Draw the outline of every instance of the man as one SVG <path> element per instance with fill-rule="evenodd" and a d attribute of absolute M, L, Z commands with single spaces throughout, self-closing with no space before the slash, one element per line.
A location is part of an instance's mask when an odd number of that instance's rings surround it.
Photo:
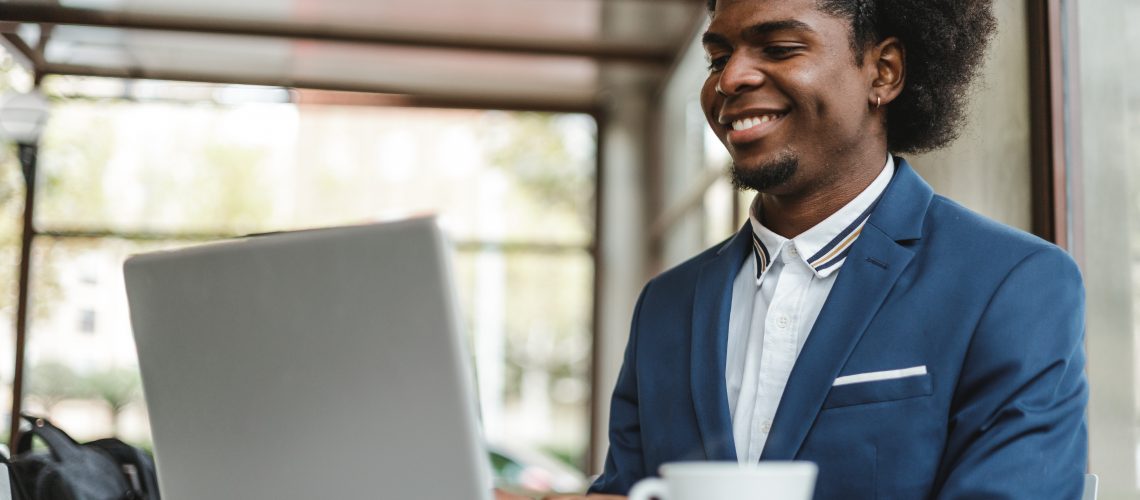
<path fill-rule="evenodd" d="M 928 498 L 1079 498 L 1087 457 L 1083 339 L 1083 289 L 1076 265 L 1063 251 L 1037 238 L 994 223 L 936 194 L 897 153 L 931 150 L 951 142 L 961 122 L 965 96 L 995 25 L 989 0 L 710 0 L 711 24 L 703 39 L 711 65 L 700 99 L 709 124 L 730 152 L 737 186 L 757 190 L 749 222 L 736 236 L 649 281 L 638 300 L 624 362 L 612 399 L 609 449 L 604 472 L 592 486 L 591 493 L 622 495 L 665 462 L 688 460 L 740 461 L 808 460 L 820 466 L 815 499 Z"/>

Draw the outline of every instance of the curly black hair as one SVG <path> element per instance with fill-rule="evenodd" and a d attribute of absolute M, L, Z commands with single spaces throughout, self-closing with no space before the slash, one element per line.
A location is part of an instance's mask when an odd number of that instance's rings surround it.
<path fill-rule="evenodd" d="M 965 109 L 970 83 L 979 71 L 985 51 L 997 25 L 993 12 L 992 0 L 817 0 L 820 11 L 849 20 L 851 24 L 850 39 L 857 64 L 861 64 L 864 47 L 889 37 L 897 37 L 906 49 L 906 83 L 899 97 L 887 107 L 888 148 L 894 152 L 913 153 L 933 150 L 945 146 L 957 138 L 959 130 L 965 119 Z M 707 0 L 710 14 L 715 10 L 717 0 Z"/>

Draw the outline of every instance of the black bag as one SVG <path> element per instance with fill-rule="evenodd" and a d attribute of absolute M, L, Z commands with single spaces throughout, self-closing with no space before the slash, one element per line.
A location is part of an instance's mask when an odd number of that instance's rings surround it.
<path fill-rule="evenodd" d="M 8 465 L 14 500 L 159 500 L 154 464 L 148 454 L 117 439 L 105 439 L 81 445 L 46 420 L 24 415 L 25 419 L 32 424 L 32 428 L 22 433 L 11 460 L 4 460 Z M 31 453 L 33 438 L 40 438 L 47 446 L 47 452 Z"/>

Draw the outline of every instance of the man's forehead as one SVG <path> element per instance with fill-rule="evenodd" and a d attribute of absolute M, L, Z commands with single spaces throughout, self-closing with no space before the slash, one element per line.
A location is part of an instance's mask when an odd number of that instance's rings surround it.
<path fill-rule="evenodd" d="M 827 23 L 821 18 L 832 17 L 819 9 L 817 0 L 719 0 L 712 15 L 708 33 L 726 36 L 731 36 L 748 31 L 751 27 L 776 23 L 782 28 L 792 28 L 798 26 L 804 29 L 814 31 L 811 27 L 822 22 Z"/>
<path fill-rule="evenodd" d="M 778 18 L 789 19 L 823 13 L 819 9 L 818 0 L 718 0 L 711 17 L 713 25 L 729 21 L 735 22 L 750 20 L 754 22 Z"/>
<path fill-rule="evenodd" d="M 713 12 L 714 17 L 719 11 L 730 10 L 759 10 L 763 11 L 786 10 L 813 10 L 818 8 L 818 0 L 716 0 Z"/>

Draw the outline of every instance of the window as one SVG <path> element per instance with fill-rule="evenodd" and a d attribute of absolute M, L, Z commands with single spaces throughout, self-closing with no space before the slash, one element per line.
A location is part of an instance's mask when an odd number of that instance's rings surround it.
<path fill-rule="evenodd" d="M 26 410 L 49 415 L 79 439 L 115 434 L 144 445 L 149 439 L 121 275 L 121 263 L 128 255 L 244 233 L 361 223 L 435 211 L 457 246 L 457 281 L 475 360 L 487 438 L 513 448 L 538 449 L 578 466 L 584 463 L 588 439 L 594 272 L 593 250 L 596 124 L 587 115 L 253 103 L 220 105 L 207 102 L 127 102 L 74 99 L 56 102 L 41 148 L 35 253 L 31 296 L 39 315 L 29 331 Z"/>
<path fill-rule="evenodd" d="M 92 309 L 81 309 L 79 312 L 78 328 L 80 332 L 87 334 L 94 334 L 96 330 L 96 312 Z"/>

